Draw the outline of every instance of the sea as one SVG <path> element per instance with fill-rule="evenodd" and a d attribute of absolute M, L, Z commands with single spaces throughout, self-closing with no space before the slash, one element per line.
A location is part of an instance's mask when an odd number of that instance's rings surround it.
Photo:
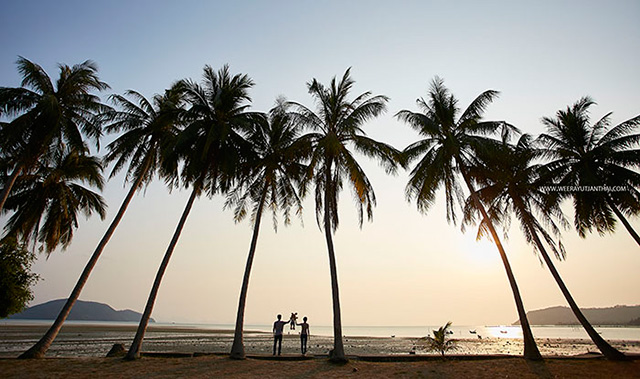
<path fill-rule="evenodd" d="M 417 338 L 432 335 L 433 330 L 437 330 L 440 326 L 351 326 L 345 325 L 342 330 L 343 335 L 357 337 L 412 337 Z M 503 325 L 493 326 L 453 326 L 449 328 L 453 332 L 450 337 L 459 339 L 470 338 L 476 336 L 498 338 L 522 338 L 522 330 L 520 326 Z M 588 335 L 581 326 L 532 326 L 532 332 L 536 338 L 565 339 L 589 339 Z M 640 327 L 625 327 L 606 326 L 595 328 L 605 339 L 618 340 L 640 341 Z M 211 329 L 234 329 L 234 325 L 228 324 L 173 324 L 196 328 Z M 333 336 L 333 326 L 318 326 L 310 325 L 310 334 L 322 336 Z M 245 325 L 245 330 L 250 331 L 271 332 L 272 325 Z M 164 325 L 160 323 L 156 325 Z"/>
<path fill-rule="evenodd" d="M 342 335 L 356 337 L 409 337 L 418 338 L 430 335 L 440 326 L 356 326 L 344 325 L 342 329 Z M 508 325 L 482 326 L 462 326 L 452 325 L 450 337 L 460 339 L 483 337 L 512 339 L 522 338 L 522 330 L 520 326 Z M 546 326 L 531 326 L 535 338 L 564 339 L 589 339 L 588 335 L 581 326 L 550 325 Z M 596 330 L 607 340 L 640 341 L 640 327 L 622 326 L 595 326 Z M 160 327 L 183 329 L 228 330 L 231 334 L 235 328 L 233 324 L 179 323 L 169 323 L 157 322 L 149 325 Z M 73 325 L 136 326 L 137 322 L 66 321 L 66 324 Z M 50 325 L 52 321 L 42 320 L 0 320 L 0 327 L 4 325 Z M 312 335 L 333 337 L 333 327 L 325 325 L 310 325 L 310 331 Z M 245 333 L 256 332 L 270 333 L 273 325 L 261 324 L 244 324 Z"/>

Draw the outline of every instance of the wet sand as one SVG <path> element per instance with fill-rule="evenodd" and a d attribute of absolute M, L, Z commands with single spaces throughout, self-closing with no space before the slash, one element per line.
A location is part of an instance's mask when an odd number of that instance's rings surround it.
<path fill-rule="evenodd" d="M 48 353 L 47 357 L 104 357 L 114 344 L 121 343 L 128 349 L 135 333 L 136 325 L 85 325 L 72 324 L 64 326 Z M 232 343 L 233 335 L 231 330 L 215 330 L 179 327 L 149 326 L 142 348 L 142 352 L 174 352 L 192 354 L 228 353 Z M 433 355 L 426 348 L 424 338 L 388 338 L 345 336 L 344 343 L 346 354 L 354 356 L 396 355 Z M 0 357 L 13 358 L 30 347 L 43 335 L 47 328 L 43 325 L 6 325 L 0 325 Z M 462 355 L 503 355 L 518 356 L 522 354 L 523 348 L 522 340 L 501 338 L 470 338 L 457 341 L 458 348 L 451 354 Z M 543 356 L 574 356 L 599 352 L 590 340 L 576 339 L 537 339 L 538 346 Z M 268 333 L 253 331 L 245 331 L 244 342 L 247 355 L 270 355 L 272 351 L 272 336 Z M 325 356 L 332 347 L 333 341 L 331 337 L 310 335 L 308 346 L 308 355 Z M 298 334 L 289 334 L 284 336 L 282 354 L 299 355 L 300 351 Z M 640 354 L 640 341 L 609 341 L 613 346 L 626 353 Z"/>
<path fill-rule="evenodd" d="M 220 377 L 251 378 L 256 377 L 343 378 L 347 377 L 378 378 L 398 377 L 403 378 L 423 377 L 438 378 L 490 378 L 503 377 L 536 378 L 576 377 L 583 378 L 640 378 L 640 341 L 610 341 L 615 346 L 628 353 L 633 353 L 634 362 L 610 362 L 595 354 L 583 354 L 596 351 L 596 347 L 583 340 L 537 340 L 545 360 L 541 362 L 530 362 L 518 357 L 522 352 L 522 341 L 506 339 L 468 339 L 459 341 L 459 349 L 443 359 L 425 349 L 424 340 L 417 338 L 396 338 L 344 337 L 345 349 L 350 359 L 349 363 L 340 365 L 329 363 L 326 355 L 332 344 L 332 338 L 312 335 L 309 342 L 309 352 L 305 358 L 299 354 L 299 336 L 291 334 L 284 337 L 283 357 L 271 357 L 272 339 L 269 333 L 246 331 L 244 340 L 248 359 L 240 361 L 228 359 L 228 353 L 232 340 L 232 331 L 150 326 L 143 345 L 143 358 L 133 362 L 104 357 L 114 343 L 121 343 L 128 347 L 135 332 L 135 326 L 65 325 L 44 360 L 19 360 L 14 358 L 37 341 L 47 328 L 41 325 L 0 325 L 0 378 L 83 378 L 96 375 L 102 378 L 123 377 Z"/>

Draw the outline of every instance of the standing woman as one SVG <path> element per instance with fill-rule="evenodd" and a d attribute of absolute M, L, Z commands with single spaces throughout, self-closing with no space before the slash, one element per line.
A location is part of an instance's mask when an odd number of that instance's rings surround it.
<path fill-rule="evenodd" d="M 305 355 L 307 351 L 307 344 L 309 333 L 309 325 L 307 322 L 307 316 L 303 317 L 303 323 L 297 325 L 302 327 L 300 336 L 301 342 L 301 352 L 304 356 Z"/>

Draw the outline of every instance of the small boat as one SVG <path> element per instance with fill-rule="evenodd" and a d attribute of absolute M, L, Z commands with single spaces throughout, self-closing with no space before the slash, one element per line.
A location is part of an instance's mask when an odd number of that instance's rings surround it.
<path fill-rule="evenodd" d="M 504 330 L 501 330 L 500 333 L 505 334 L 509 333 L 508 332 Z"/>
<path fill-rule="evenodd" d="M 472 334 L 476 334 L 476 330 L 469 330 L 469 333 Z"/>

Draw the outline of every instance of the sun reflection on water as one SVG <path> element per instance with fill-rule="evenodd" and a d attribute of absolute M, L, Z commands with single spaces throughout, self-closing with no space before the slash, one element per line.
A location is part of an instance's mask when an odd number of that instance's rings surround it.
<path fill-rule="evenodd" d="M 485 328 L 488 335 L 488 337 L 497 338 L 523 338 L 522 330 L 520 326 L 489 326 Z"/>

